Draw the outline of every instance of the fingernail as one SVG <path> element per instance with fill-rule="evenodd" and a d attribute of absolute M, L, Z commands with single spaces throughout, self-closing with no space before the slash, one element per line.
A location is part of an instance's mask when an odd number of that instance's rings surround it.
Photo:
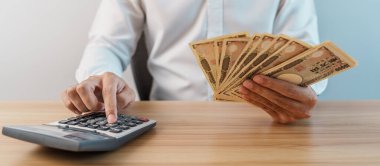
<path fill-rule="evenodd" d="M 247 80 L 243 82 L 243 86 L 249 89 L 253 88 L 252 87 L 252 82 L 248 80 Z"/>
<path fill-rule="evenodd" d="M 115 115 L 114 114 L 110 114 L 107 118 L 108 123 L 113 123 L 117 121 L 117 119 Z"/>
<path fill-rule="evenodd" d="M 245 89 L 243 88 L 245 87 L 240 87 L 239 92 L 244 95 L 248 94 L 247 93 Z"/>
<path fill-rule="evenodd" d="M 253 78 L 253 82 L 254 81 L 259 84 L 263 84 L 264 82 L 264 78 L 261 76 L 256 76 Z"/>

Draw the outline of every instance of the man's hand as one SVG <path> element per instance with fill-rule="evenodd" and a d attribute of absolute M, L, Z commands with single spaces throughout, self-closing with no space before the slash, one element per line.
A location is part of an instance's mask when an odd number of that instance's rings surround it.
<path fill-rule="evenodd" d="M 313 90 L 309 87 L 301 87 L 288 82 L 276 79 L 261 75 L 257 75 L 251 80 L 246 80 L 243 84 L 240 89 L 240 93 L 243 94 L 243 98 L 249 102 L 261 108 L 265 111 L 272 117 L 275 122 L 283 123 L 284 124 L 293 122 L 298 119 L 309 118 L 311 109 L 316 105 L 317 101 L 317 96 Z"/>
<path fill-rule="evenodd" d="M 80 114 L 85 112 L 105 110 L 107 117 L 108 123 L 114 123 L 117 119 L 117 112 L 120 111 L 125 110 L 129 104 L 135 100 L 135 94 L 132 89 L 129 88 L 123 79 L 112 73 L 109 72 L 99 76 L 93 76 L 83 81 L 79 84 L 71 87 L 65 90 L 62 94 L 62 100 L 66 107 L 76 114 Z"/>

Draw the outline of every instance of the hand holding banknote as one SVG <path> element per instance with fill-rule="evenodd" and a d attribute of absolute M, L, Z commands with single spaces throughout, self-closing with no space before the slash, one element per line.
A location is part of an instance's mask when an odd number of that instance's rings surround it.
<path fill-rule="evenodd" d="M 316 95 L 310 87 L 310 85 L 335 75 L 352 68 L 357 65 L 356 61 L 334 44 L 328 41 L 315 46 L 312 46 L 302 41 L 285 35 L 261 34 L 256 34 L 250 37 L 249 34 L 242 32 L 190 43 L 190 46 L 201 68 L 214 91 L 214 100 L 227 101 L 248 102 L 260 107 L 268 113 L 276 122 L 283 123 L 288 123 L 296 120 L 310 117 L 310 112 L 316 103 L 317 99 Z"/>
<path fill-rule="evenodd" d="M 296 120 L 310 117 L 310 112 L 317 102 L 317 97 L 314 91 L 309 87 L 302 87 L 282 80 L 276 79 L 261 75 L 257 75 L 251 79 L 246 80 L 240 88 L 240 92 L 245 100 L 261 108 L 269 114 L 275 122 L 282 123 L 290 123 Z"/>

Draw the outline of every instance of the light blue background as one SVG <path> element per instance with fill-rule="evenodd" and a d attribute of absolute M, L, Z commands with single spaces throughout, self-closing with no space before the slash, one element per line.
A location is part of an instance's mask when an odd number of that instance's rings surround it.
<path fill-rule="evenodd" d="M 380 0 L 315 0 L 319 21 L 319 28 L 321 41 L 330 40 L 335 43 L 346 52 L 355 58 L 358 62 L 359 66 L 336 76 L 331 78 L 327 89 L 319 98 L 323 100 L 345 100 L 380 99 L 380 14 Z"/>

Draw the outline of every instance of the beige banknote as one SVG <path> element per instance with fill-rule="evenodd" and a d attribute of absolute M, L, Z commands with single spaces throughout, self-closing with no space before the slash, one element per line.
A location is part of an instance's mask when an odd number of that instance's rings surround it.
<path fill-rule="evenodd" d="M 245 32 L 241 32 L 243 33 L 236 33 L 229 35 L 225 35 L 216 39 L 214 39 L 214 52 L 217 64 L 216 62 L 216 66 L 218 70 L 221 62 L 221 56 L 222 52 L 223 42 L 224 39 L 239 38 L 245 38 L 249 37 L 249 34 Z"/>
<path fill-rule="evenodd" d="M 263 35 L 254 35 L 251 39 L 251 40 L 243 50 L 241 54 L 237 60 L 233 65 L 229 71 L 227 72 L 227 76 L 224 82 L 228 80 L 232 72 L 233 73 L 237 68 L 237 66 L 240 66 L 243 61 L 251 50 L 256 48 L 259 44 L 261 42 L 262 36 Z"/>
<path fill-rule="evenodd" d="M 266 60 L 269 60 L 273 58 L 269 58 L 278 51 L 284 48 L 287 44 L 291 42 L 292 40 L 291 38 L 285 35 L 279 35 L 279 37 L 272 44 L 270 48 L 263 52 L 259 54 L 257 58 L 254 59 L 251 66 L 247 66 L 248 69 L 249 67 L 249 72 L 248 70 L 247 74 L 243 73 L 239 73 L 242 75 L 247 77 L 248 78 L 250 77 L 263 67 L 263 65 L 267 64 L 269 62 Z M 240 79 L 238 75 L 233 81 L 231 78 L 230 82 L 231 86 L 224 89 L 224 93 L 228 94 L 232 94 L 236 95 L 240 97 L 241 95 L 239 91 L 240 86 L 238 78 L 239 79 Z M 242 78 L 240 82 L 242 82 L 246 79 Z"/>
<path fill-rule="evenodd" d="M 225 39 L 223 43 L 221 61 L 218 71 L 217 88 L 223 82 L 226 77 L 229 70 L 231 70 L 233 65 L 239 57 L 244 49 L 245 48 L 247 47 L 251 40 L 250 38 L 232 38 L 230 39 Z"/>
<path fill-rule="evenodd" d="M 233 98 L 233 97 L 221 94 L 214 94 L 214 99 L 220 101 L 231 101 L 232 102 L 236 100 L 236 99 Z"/>
<path fill-rule="evenodd" d="M 214 52 L 216 57 L 217 63 L 216 68 L 219 69 L 221 58 L 223 44 L 223 40 L 218 40 L 214 41 Z"/>
<path fill-rule="evenodd" d="M 267 49 L 261 52 L 260 53 L 256 58 L 252 60 L 249 65 L 242 69 L 244 70 L 238 74 L 238 77 L 243 75 L 244 77 L 247 73 L 249 78 L 250 77 L 254 74 L 256 74 L 257 69 L 260 68 L 261 64 L 270 57 L 270 56 L 283 47 L 290 41 L 290 38 L 282 35 L 277 38 L 270 44 L 269 45 L 269 49 Z"/>
<path fill-rule="evenodd" d="M 263 37 L 262 42 L 253 50 L 251 50 L 247 57 L 243 60 L 242 64 L 240 64 L 233 74 L 229 77 L 227 81 L 226 81 L 220 86 L 221 88 L 219 92 L 220 94 L 229 90 L 236 84 L 240 84 L 242 82 L 236 82 L 237 80 L 244 79 L 243 76 L 246 76 L 250 69 L 254 67 L 261 61 L 266 57 L 261 55 L 266 55 L 265 53 L 275 44 L 279 37 L 273 36 L 274 35 L 265 34 Z"/>
<path fill-rule="evenodd" d="M 241 32 L 243 33 L 236 33 L 222 36 L 205 40 L 198 41 L 196 42 L 190 43 L 190 48 L 192 49 L 193 53 L 196 57 L 198 62 L 208 81 L 213 90 L 217 89 L 216 88 L 217 70 L 217 61 L 219 60 L 215 59 L 219 56 L 215 54 L 214 42 L 219 40 L 222 41 L 225 39 L 230 38 L 236 38 L 245 37 L 249 36 L 249 34 L 245 32 Z"/>
<path fill-rule="evenodd" d="M 268 49 L 272 45 L 274 40 L 276 40 L 277 37 L 273 35 L 268 34 L 264 34 L 262 37 L 262 38 L 258 44 L 257 42 L 257 46 L 252 48 L 247 54 L 241 61 L 241 63 L 235 66 L 236 69 L 229 75 L 227 80 L 226 81 L 223 86 L 223 88 L 226 87 L 231 80 L 230 79 L 235 77 L 245 68 L 250 65 L 252 61 L 256 58 L 258 54 Z"/>
<path fill-rule="evenodd" d="M 234 91 L 230 93 L 232 96 L 232 101 L 239 102 L 246 102 L 246 101 L 242 96 L 244 95 L 240 94 L 239 90 L 235 90 L 237 91 Z M 228 93 L 227 95 L 229 95 Z"/>
<path fill-rule="evenodd" d="M 307 86 L 314 83 L 332 76 L 356 66 L 357 62 L 331 42 L 324 42 L 318 46 L 292 58 L 262 73 L 268 76 L 283 80 L 302 86 Z"/>
<path fill-rule="evenodd" d="M 306 43 L 296 39 L 291 39 L 286 45 L 278 50 L 267 58 L 263 63 L 259 65 L 259 68 L 257 68 L 257 73 L 260 74 L 264 71 L 269 69 L 291 58 L 312 48 L 312 46 Z"/>
<path fill-rule="evenodd" d="M 222 101 L 239 102 L 245 102 L 245 100 L 240 96 L 232 93 L 230 94 L 215 94 L 215 98 L 213 99 L 217 100 Z"/>
<path fill-rule="evenodd" d="M 251 78 L 253 75 L 258 74 L 262 71 L 277 65 L 297 55 L 306 51 L 312 47 L 308 44 L 303 42 L 295 39 L 291 39 L 290 37 L 283 35 L 281 35 L 274 45 L 268 50 L 260 56 L 262 56 L 262 58 L 257 58 L 255 62 L 254 63 L 254 67 L 251 67 L 249 71 L 245 73 L 240 73 L 240 74 L 234 81 L 231 85 L 230 88 L 226 88 L 225 91 L 229 91 L 233 92 L 237 90 L 242 83 L 247 78 Z"/>

